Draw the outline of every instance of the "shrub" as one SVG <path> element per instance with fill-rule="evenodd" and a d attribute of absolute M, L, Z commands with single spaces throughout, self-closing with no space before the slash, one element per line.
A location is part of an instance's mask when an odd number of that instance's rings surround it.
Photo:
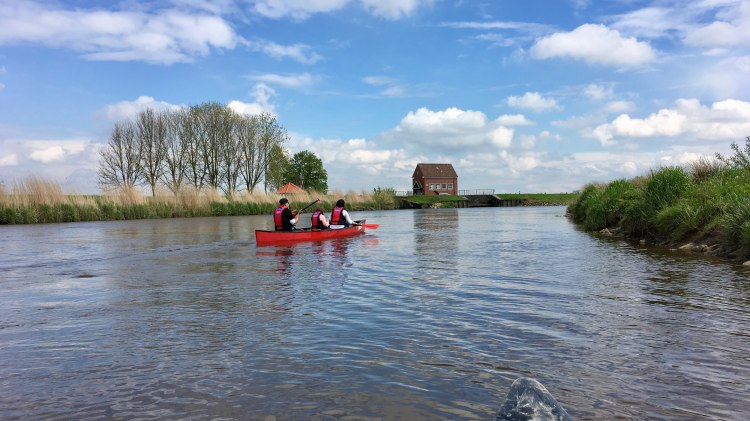
<path fill-rule="evenodd" d="M 373 190 L 372 201 L 374 210 L 393 209 L 396 203 L 395 194 L 395 188 L 384 188 L 378 187 Z"/>
<path fill-rule="evenodd" d="M 721 161 L 703 158 L 700 159 L 691 163 L 690 168 L 690 173 L 692 177 L 692 180 L 696 185 L 720 175 L 720 173 L 724 170 L 725 166 Z"/>
<path fill-rule="evenodd" d="M 587 207 L 592 196 L 598 195 L 602 185 L 591 183 L 585 186 L 575 202 L 569 206 L 568 213 L 575 222 L 581 223 L 585 220 L 586 216 Z"/>

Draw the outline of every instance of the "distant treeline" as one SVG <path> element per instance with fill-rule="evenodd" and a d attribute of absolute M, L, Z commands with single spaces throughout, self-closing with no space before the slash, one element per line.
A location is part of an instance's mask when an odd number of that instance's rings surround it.
<path fill-rule="evenodd" d="M 155 111 L 151 109 L 140 111 L 133 120 L 125 120 L 115 123 L 106 147 L 102 149 L 98 177 L 102 187 L 113 189 L 128 189 L 140 184 L 149 186 L 153 197 L 162 185 L 175 195 L 185 188 L 217 190 L 232 196 L 240 187 L 251 193 L 262 181 L 265 187 L 274 188 L 280 185 L 283 177 L 284 165 L 269 165 L 273 162 L 286 162 L 288 158 L 283 146 L 288 137 L 286 131 L 271 114 L 249 115 L 240 114 L 219 103 L 209 102 L 189 107 L 171 110 Z"/>
<path fill-rule="evenodd" d="M 606 184 L 587 184 L 574 204 L 569 206 L 568 213 L 574 221 L 580 223 L 586 230 L 600 230 L 607 228 L 628 238 L 648 241 L 657 244 L 669 245 L 687 242 L 700 242 L 719 246 L 718 254 L 745 260 L 750 257 L 750 136 L 742 150 L 736 143 L 732 144 L 733 155 L 728 157 L 717 154 L 715 160 L 699 160 L 687 169 L 679 167 L 667 167 L 651 171 L 648 175 L 628 180 L 622 179 Z"/>

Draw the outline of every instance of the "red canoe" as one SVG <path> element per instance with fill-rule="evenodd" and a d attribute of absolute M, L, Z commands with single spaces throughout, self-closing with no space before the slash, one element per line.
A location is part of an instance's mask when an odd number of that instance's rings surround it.
<path fill-rule="evenodd" d="M 345 228 L 336 229 L 314 230 L 306 229 L 291 231 L 279 231 L 255 230 L 256 244 L 260 245 L 297 242 L 326 240 L 328 239 L 349 237 L 364 233 L 366 228 L 365 221 L 361 220 L 362 225 L 352 226 Z"/>

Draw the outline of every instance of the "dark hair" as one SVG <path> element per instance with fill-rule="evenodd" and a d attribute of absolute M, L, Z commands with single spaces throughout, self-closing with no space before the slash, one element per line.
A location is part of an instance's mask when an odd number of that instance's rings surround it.
<path fill-rule="evenodd" d="M 283 204 L 281 205 L 288 203 L 288 199 L 284 198 L 283 198 L 279 200 L 279 204 Z"/>
<path fill-rule="evenodd" d="M 341 207 L 341 208 L 345 207 L 345 203 L 344 199 L 339 199 L 336 203 L 335 207 Z"/>

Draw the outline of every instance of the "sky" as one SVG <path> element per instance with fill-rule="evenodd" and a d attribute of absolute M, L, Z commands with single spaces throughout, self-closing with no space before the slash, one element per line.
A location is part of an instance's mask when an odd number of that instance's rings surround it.
<path fill-rule="evenodd" d="M 317 154 L 328 173 L 329 190 L 367 192 L 379 186 L 409 191 L 416 163 L 451 163 L 457 171 L 459 190 L 494 189 L 498 193 L 573 192 L 587 184 L 645 175 L 651 170 L 729 153 L 732 141 L 741 145 L 750 134 L 750 0 L 526 0 L 166 0 L 162 1 L 34 0 L 0 0 L 0 181 L 7 186 L 33 176 L 58 182 L 70 193 L 98 193 L 99 150 L 106 144 L 114 123 L 127 119 L 144 109 L 174 109 L 216 100 L 241 113 L 271 112 L 290 134 L 285 146 L 291 154 L 304 150 Z"/>

